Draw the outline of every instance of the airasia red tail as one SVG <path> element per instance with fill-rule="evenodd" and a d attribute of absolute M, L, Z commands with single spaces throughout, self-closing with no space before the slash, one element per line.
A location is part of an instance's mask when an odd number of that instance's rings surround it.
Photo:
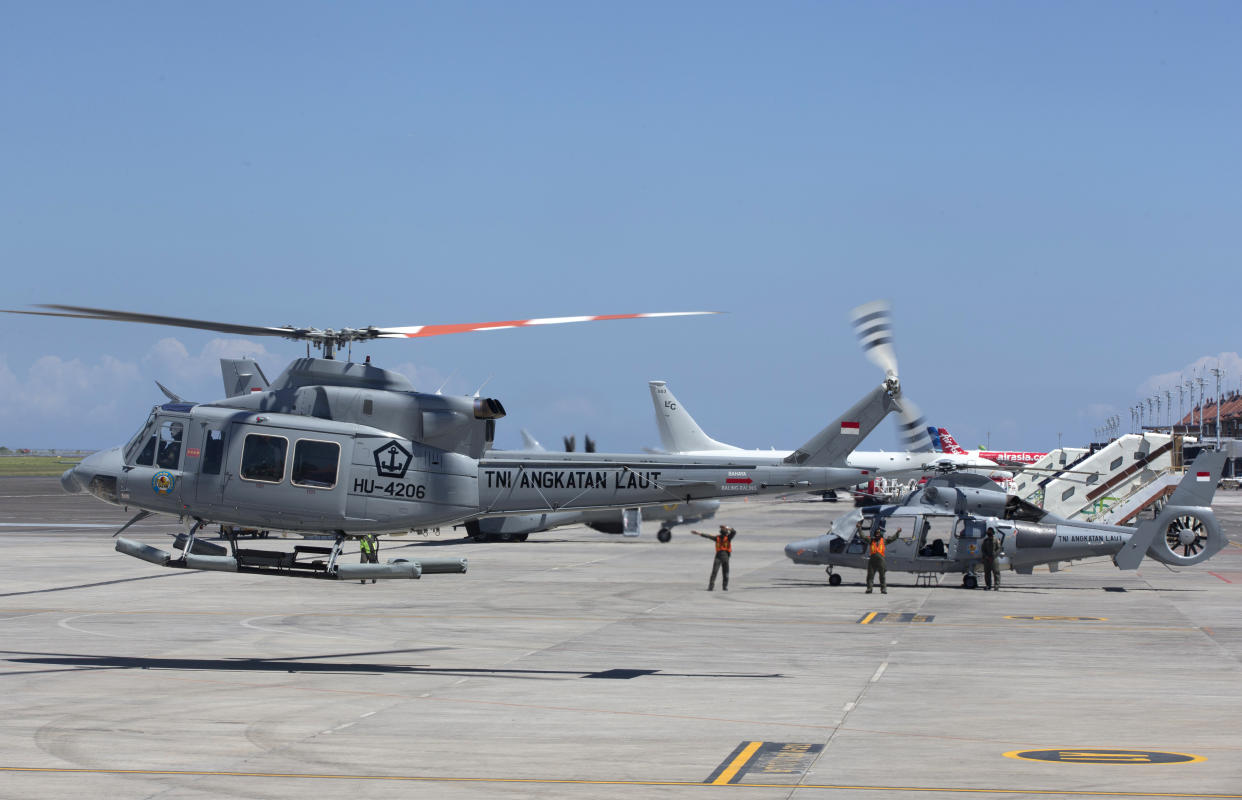
<path fill-rule="evenodd" d="M 989 459 L 1001 465 L 1018 465 L 1033 464 L 1046 456 L 1047 452 L 1011 451 L 967 451 L 960 446 L 949 432 L 944 428 L 938 428 L 937 432 L 943 452 L 953 454 L 975 455 L 981 458 Z"/>

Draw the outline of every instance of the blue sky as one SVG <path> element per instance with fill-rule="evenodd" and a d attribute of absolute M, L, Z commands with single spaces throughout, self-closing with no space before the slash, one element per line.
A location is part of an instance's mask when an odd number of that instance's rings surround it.
<path fill-rule="evenodd" d="M 657 442 L 645 381 L 663 378 L 712 436 L 744 446 L 796 447 L 880 378 L 850 337 L 848 309 L 879 296 L 893 300 L 906 391 L 964 444 L 1034 449 L 1087 440 L 1102 421 L 1152 393 L 1152 380 L 1223 355 L 1231 388 L 1239 384 L 1237 299 L 1242 203 L 1242 59 L 1236 44 L 1242 9 L 1237 3 L 270 3 L 10 4 L 0 31 L 0 308 L 59 302 L 267 325 L 407 325 L 579 314 L 700 309 L 728 311 L 719 317 L 609 323 L 374 344 L 360 353 L 410 374 L 420 388 L 470 394 L 482 383 L 509 408 L 497 443 L 517 447 L 520 426 L 547 442 L 588 431 L 608 450 L 636 449 Z M 160 397 L 153 379 L 200 401 L 219 397 L 218 356 L 254 354 L 272 375 L 303 348 L 284 340 L 244 341 L 186 330 L 0 315 L 0 445 L 97 448 L 124 441 Z M 888 425 L 867 446 L 895 444 Z"/>

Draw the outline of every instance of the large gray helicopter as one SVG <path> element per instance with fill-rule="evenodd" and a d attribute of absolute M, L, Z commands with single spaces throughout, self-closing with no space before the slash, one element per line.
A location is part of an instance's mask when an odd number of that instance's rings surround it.
<path fill-rule="evenodd" d="M 936 574 L 962 572 L 964 588 L 976 588 L 975 569 L 980 565 L 982 540 L 990 527 L 1000 539 L 1002 551 L 998 567 L 1029 575 L 1034 566 L 1108 555 L 1120 569 L 1135 569 L 1146 555 L 1169 566 L 1186 566 L 1202 562 L 1220 551 L 1227 541 L 1210 506 L 1224 465 L 1225 452 L 1205 450 L 1199 454 L 1158 515 L 1134 527 L 1088 523 L 1063 519 L 1004 491 L 986 477 L 968 473 L 939 475 L 908 495 L 901 504 L 860 508 L 835 520 L 829 533 L 786 545 L 785 554 L 796 564 L 826 565 L 831 586 L 842 583 L 834 567 L 867 568 L 868 540 L 875 530 L 890 536 L 901 529 L 902 537 L 887 546 L 886 560 L 889 570 Z"/>
<path fill-rule="evenodd" d="M 58 304 L 20 313 L 155 324 L 302 340 L 321 348 L 324 358 L 297 358 L 270 385 L 248 385 L 255 376 L 236 376 L 249 391 L 209 403 L 187 403 L 176 397 L 154 408 L 128 444 L 93 454 L 61 476 L 63 487 L 139 511 L 120 531 L 154 513 L 171 514 L 190 523 L 177 555 L 128 539 L 118 539 L 117 550 L 161 566 L 329 579 L 416 578 L 424 573 L 465 570 L 465 559 L 395 559 L 386 564 L 340 564 L 342 545 L 350 538 L 424 530 L 479 517 L 605 508 L 630 508 L 728 496 L 839 488 L 860 482 L 860 470 L 844 466 L 847 454 L 896 406 L 901 384 L 893 372 L 840 417 L 779 463 L 758 463 L 749 458 L 700 460 L 684 456 L 586 453 L 486 454 L 504 409 L 498 399 L 419 393 L 403 375 L 370 364 L 335 361 L 334 352 L 352 342 L 598 319 L 669 316 L 673 314 L 638 314 L 459 325 L 329 330 L 240 325 Z M 232 538 L 227 549 L 195 537 L 206 524 L 335 535 L 333 547 L 297 545 L 292 552 L 239 548 Z"/>

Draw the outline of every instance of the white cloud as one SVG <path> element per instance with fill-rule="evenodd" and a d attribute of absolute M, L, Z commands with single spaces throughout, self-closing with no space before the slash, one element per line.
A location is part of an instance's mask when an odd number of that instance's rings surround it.
<path fill-rule="evenodd" d="M 208 341 L 197 355 L 192 355 L 181 341 L 171 336 L 158 340 L 143 357 L 142 362 L 146 372 L 168 386 L 171 382 L 183 382 L 197 386 L 210 379 L 220 380 L 220 358 L 253 358 L 266 368 L 281 358 L 261 344 L 245 339 L 231 339 L 219 338 Z M 269 378 L 276 377 L 269 372 Z M 179 390 L 170 385 L 175 392 Z"/>
<path fill-rule="evenodd" d="M 117 410 L 118 401 L 134 383 L 140 380 L 140 372 L 136 364 L 105 355 L 96 364 L 86 364 L 78 359 L 66 360 L 54 355 L 42 356 L 31 364 L 25 377 L 20 377 L 9 368 L 4 357 L 0 355 L 0 418 L 20 418 L 24 420 L 46 420 L 71 417 L 113 417 Z"/>
<path fill-rule="evenodd" d="M 1215 356 L 1204 356 L 1192 362 L 1179 370 L 1151 376 L 1138 386 L 1135 392 L 1136 397 L 1145 399 L 1158 393 L 1163 397 L 1163 393 L 1166 389 L 1171 391 L 1173 397 L 1177 398 L 1177 387 L 1196 377 L 1205 377 L 1204 397 L 1215 395 L 1216 378 L 1207 371 L 1219 367 L 1225 372 L 1222 382 L 1222 389 L 1237 385 L 1238 378 L 1242 376 L 1242 357 L 1236 352 L 1223 352 Z"/>
<path fill-rule="evenodd" d="M 1106 403 L 1091 403 L 1084 408 L 1079 410 L 1078 415 L 1080 419 L 1085 419 L 1094 422 L 1103 422 L 1110 416 L 1119 415 L 1119 411 L 1114 405 Z"/>

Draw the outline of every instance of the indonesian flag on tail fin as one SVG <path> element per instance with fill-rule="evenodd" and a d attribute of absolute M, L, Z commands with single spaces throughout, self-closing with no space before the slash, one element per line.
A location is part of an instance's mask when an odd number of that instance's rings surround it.
<path fill-rule="evenodd" d="M 846 435 L 852 435 L 857 436 L 860 432 L 860 423 L 856 421 L 841 421 L 841 434 Z"/>
<path fill-rule="evenodd" d="M 1200 471 L 1196 473 L 1196 480 L 1200 482 L 1206 482 L 1210 481 L 1211 477 L 1211 473 L 1204 471 Z"/>

